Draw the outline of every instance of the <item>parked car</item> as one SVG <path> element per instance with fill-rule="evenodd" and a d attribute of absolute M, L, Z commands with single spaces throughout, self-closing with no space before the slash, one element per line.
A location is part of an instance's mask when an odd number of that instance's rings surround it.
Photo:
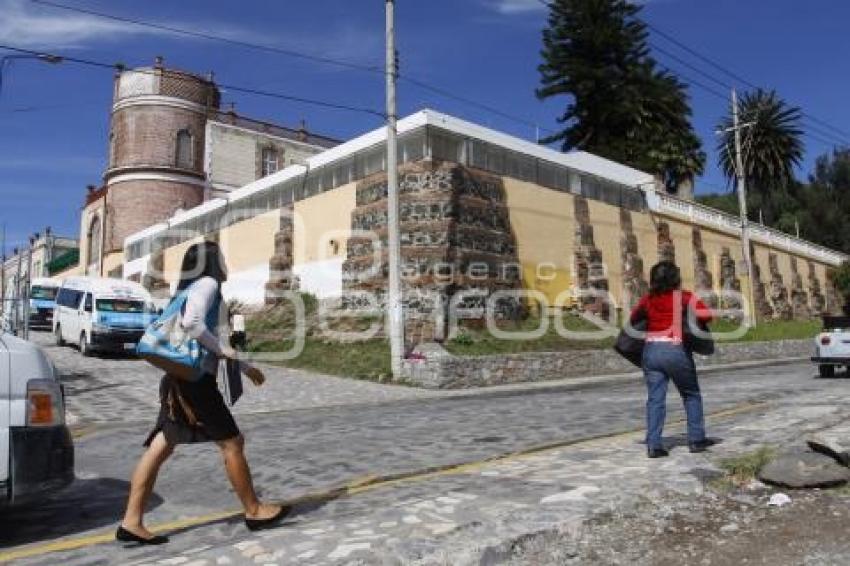
<path fill-rule="evenodd" d="M 72 482 L 74 477 L 74 450 L 71 435 L 65 423 L 65 411 L 63 393 L 54 367 L 41 350 L 31 343 L 3 332 L 0 336 L 0 508 L 38 500 Z"/>
<path fill-rule="evenodd" d="M 836 367 L 850 368 L 850 317 L 844 316 L 823 316 L 823 330 L 815 339 L 815 352 L 811 359 L 818 366 L 820 377 L 833 377 Z"/>
<path fill-rule="evenodd" d="M 53 330 L 57 346 L 69 343 L 78 345 L 81 353 L 86 357 L 93 352 L 133 352 L 146 327 L 157 317 L 156 309 L 147 290 L 138 283 L 123 280 L 89 277 L 72 277 L 66 279 L 58 292 L 53 320 Z"/>

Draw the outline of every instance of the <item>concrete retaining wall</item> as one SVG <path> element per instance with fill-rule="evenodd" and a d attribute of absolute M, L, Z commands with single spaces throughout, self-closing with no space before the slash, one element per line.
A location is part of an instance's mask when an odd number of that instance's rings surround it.
<path fill-rule="evenodd" d="M 436 346 L 424 348 L 425 361 L 405 361 L 405 372 L 412 383 L 421 387 L 437 389 L 457 389 L 525 382 L 534 382 L 567 378 L 632 372 L 637 369 L 612 350 L 584 350 L 564 352 L 542 352 L 492 356 L 453 356 Z M 708 357 L 696 356 L 698 367 L 749 361 L 811 356 L 813 349 L 812 339 L 762 342 L 718 344 L 716 355 Z"/>

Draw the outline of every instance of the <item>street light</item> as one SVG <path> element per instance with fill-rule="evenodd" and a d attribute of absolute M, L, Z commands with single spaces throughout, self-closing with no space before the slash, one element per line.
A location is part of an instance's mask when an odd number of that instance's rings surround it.
<path fill-rule="evenodd" d="M 0 94 L 2 94 L 3 77 L 3 73 L 7 66 L 10 65 L 13 60 L 28 59 L 37 60 L 51 64 L 58 64 L 63 61 L 63 57 L 51 54 L 13 54 L 0 57 Z"/>

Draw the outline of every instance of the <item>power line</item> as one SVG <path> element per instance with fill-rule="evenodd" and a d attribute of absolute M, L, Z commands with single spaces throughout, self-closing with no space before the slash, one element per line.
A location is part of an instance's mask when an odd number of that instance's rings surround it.
<path fill-rule="evenodd" d="M 358 107 L 282 93 L 222 83 L 216 83 L 219 88 L 226 90 L 259 96 L 278 99 L 329 108 L 373 115 L 385 119 L 385 113 L 365 107 Z M 128 69 L 121 63 L 111 64 L 99 61 L 63 55 L 63 61 L 113 70 L 124 71 Z M 45 55 L 41 52 L 5 45 L 0 45 L 0 49 L 21 53 L 37 55 Z M 157 70 L 139 69 L 132 69 L 132 72 L 150 74 L 157 74 Z M 183 77 L 175 74 L 170 76 L 171 79 L 193 81 L 197 79 Z"/>
<path fill-rule="evenodd" d="M 318 63 L 337 66 L 350 69 L 380 74 L 386 73 L 380 66 L 370 66 L 329 57 L 314 55 L 299 51 L 228 38 L 199 31 L 195 31 L 137 19 L 115 15 L 63 4 L 46 0 L 30 0 L 34 3 L 54 8 L 121 22 L 182 35 L 221 42 L 247 48 L 269 52 Z"/>
<path fill-rule="evenodd" d="M 369 66 L 339 59 L 311 54 L 291 49 L 284 49 L 269 45 L 228 38 L 210 33 L 190 30 L 173 26 L 76 7 L 49 0 L 31 0 L 33 3 L 58 9 L 158 30 L 176 34 L 229 44 L 245 48 L 268 52 L 323 64 L 331 65 L 375 74 L 386 75 L 386 70 L 379 66 Z M 525 126 L 536 128 L 551 134 L 555 132 L 533 121 L 462 96 L 414 77 L 400 74 L 399 79 L 417 87 L 446 98 L 451 99 Z"/>

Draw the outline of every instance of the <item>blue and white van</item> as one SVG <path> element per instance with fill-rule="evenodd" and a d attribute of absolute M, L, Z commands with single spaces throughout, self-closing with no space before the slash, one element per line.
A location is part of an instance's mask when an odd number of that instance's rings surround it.
<path fill-rule="evenodd" d="M 70 277 L 64 281 L 57 295 L 53 321 L 53 331 L 57 345 L 72 344 L 78 345 L 81 353 L 86 357 L 93 352 L 133 352 L 148 325 L 157 317 L 156 308 L 148 291 L 138 283 L 125 280 L 89 277 Z"/>
<path fill-rule="evenodd" d="M 51 329 L 55 304 L 55 299 L 60 286 L 60 282 L 56 280 L 48 278 L 33 278 L 30 286 L 29 301 L 29 322 L 30 328 L 39 329 L 37 328 Z"/>

